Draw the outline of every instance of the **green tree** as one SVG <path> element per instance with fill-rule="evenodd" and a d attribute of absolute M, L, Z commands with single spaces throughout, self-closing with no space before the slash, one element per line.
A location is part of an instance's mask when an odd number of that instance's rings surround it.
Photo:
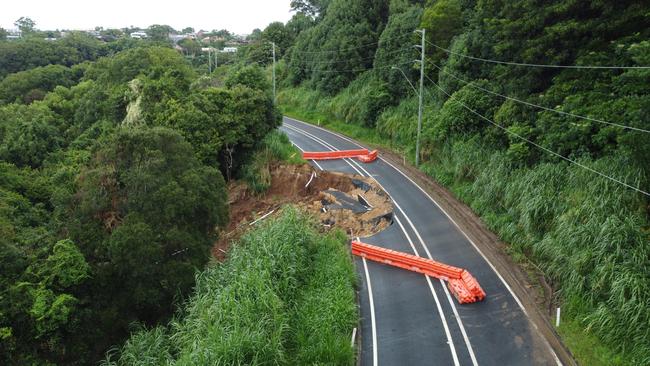
<path fill-rule="evenodd" d="M 62 86 L 69 87 L 77 83 L 83 74 L 83 69 L 79 67 L 74 69 L 59 65 L 49 65 L 11 74 L 0 81 L 0 105 L 15 102 L 24 103 L 28 104 L 37 99 L 43 99 L 45 93 L 52 90 L 57 86 Z M 35 97 L 34 91 L 40 92 L 40 97 Z"/>
<path fill-rule="evenodd" d="M 163 42 L 170 42 L 169 38 L 169 34 L 176 32 L 172 27 L 168 25 L 163 25 L 155 24 L 148 27 L 147 32 L 148 35 L 152 41 Z"/>
<path fill-rule="evenodd" d="M 225 82 L 226 86 L 230 88 L 234 87 L 236 85 L 242 85 L 254 89 L 269 91 L 271 86 L 266 77 L 263 71 L 259 66 L 253 65 L 249 65 L 236 70 L 228 75 Z"/>
<path fill-rule="evenodd" d="M 35 103 L 28 106 L 12 104 L 0 109 L 0 159 L 22 167 L 26 166 L 39 167 L 50 153 L 60 148 L 63 142 L 57 127 L 61 121 L 43 103 Z"/>
<path fill-rule="evenodd" d="M 327 9 L 329 5 L 332 0 L 291 0 L 290 4 L 291 10 L 300 13 L 313 17 L 320 16 L 324 16 Z"/>
<path fill-rule="evenodd" d="M 36 24 L 31 18 L 27 17 L 21 17 L 13 23 L 20 30 L 23 35 L 27 35 L 31 33 L 35 30 L 35 26 Z"/>
<path fill-rule="evenodd" d="M 419 70 L 413 66 L 412 61 L 418 58 L 418 50 L 411 46 L 416 43 L 414 32 L 420 22 L 422 11 L 420 7 L 412 6 L 406 1 L 392 1 L 391 6 L 391 14 L 386 25 L 379 39 L 379 44 L 375 55 L 373 67 L 383 70 L 377 74 L 385 81 L 390 93 L 393 97 L 399 97 L 412 93 L 412 88 L 405 76 L 414 84 L 419 76 Z M 392 66 L 397 67 L 401 70 L 393 69 Z"/>
<path fill-rule="evenodd" d="M 426 8 L 422 16 L 420 27 L 425 29 L 426 40 L 442 48 L 448 48 L 453 37 L 463 32 L 463 16 L 459 0 L 441 0 L 436 2 L 431 6 Z M 431 62 L 439 65 L 442 59 L 446 56 L 445 52 L 428 44 L 426 45 L 427 53 L 430 57 Z"/>
<path fill-rule="evenodd" d="M 374 0 L 355 1 L 347 0 L 333 0 L 322 20 L 315 26 L 299 35 L 289 59 L 290 79 L 295 83 L 299 83 L 307 79 L 320 90 L 330 94 L 337 92 L 346 86 L 357 76 L 371 67 L 377 41 L 388 17 L 388 5 L 386 1 Z"/>
<path fill-rule="evenodd" d="M 293 42 L 293 35 L 287 27 L 281 22 L 272 22 L 263 30 L 262 35 L 262 40 L 267 42 L 271 42 L 275 43 L 276 47 L 276 56 L 278 59 L 281 58 Z"/>
<path fill-rule="evenodd" d="M 85 334 L 75 337 L 76 341 L 99 342 L 99 349 L 104 349 L 115 342 L 127 332 L 129 323 L 137 320 L 149 325 L 171 315 L 174 296 L 184 296 L 193 286 L 195 268 L 200 268 L 209 260 L 211 247 L 216 237 L 216 227 L 226 224 L 228 215 L 224 180 L 218 170 L 204 166 L 198 162 L 190 145 L 176 131 L 160 128 L 129 129 L 124 127 L 101 143 L 92 160 L 79 176 L 77 192 L 71 198 L 66 228 L 90 264 L 92 279 L 85 295 L 90 314 L 82 319 Z"/>

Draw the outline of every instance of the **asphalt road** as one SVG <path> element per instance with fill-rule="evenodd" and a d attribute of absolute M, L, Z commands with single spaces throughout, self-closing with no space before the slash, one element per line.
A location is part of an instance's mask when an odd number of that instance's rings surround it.
<path fill-rule="evenodd" d="M 361 337 L 360 365 L 561 365 L 559 359 L 528 317 L 524 308 L 509 287 L 489 262 L 426 193 L 395 167 L 381 159 L 367 165 L 352 159 L 310 162 L 319 169 L 372 176 L 391 197 L 396 208 L 393 225 L 378 234 L 362 239 L 364 242 L 441 261 L 471 271 L 488 296 L 480 303 L 459 305 L 441 280 L 357 258 L 356 267 L 360 277 Z M 281 128 L 295 145 L 305 151 L 327 151 L 359 148 L 360 144 L 324 129 L 285 117 Z"/>

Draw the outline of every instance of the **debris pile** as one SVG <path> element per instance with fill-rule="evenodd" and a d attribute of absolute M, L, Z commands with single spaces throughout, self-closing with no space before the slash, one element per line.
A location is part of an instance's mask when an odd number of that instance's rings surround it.
<path fill-rule="evenodd" d="M 256 194 L 248 189 L 244 182 L 234 182 L 229 185 L 230 223 L 219 236 L 219 240 L 213 248 L 213 254 L 217 259 L 224 260 L 228 243 L 240 235 L 251 224 L 273 211 L 274 215 L 284 204 L 293 204 L 313 214 L 321 223 L 323 230 L 342 229 L 351 237 L 363 237 L 372 235 L 388 227 L 392 222 L 393 207 L 390 197 L 372 180 L 361 176 L 325 171 L 316 171 L 307 164 L 302 165 L 275 165 L 270 167 L 271 184 L 268 190 L 262 194 Z"/>

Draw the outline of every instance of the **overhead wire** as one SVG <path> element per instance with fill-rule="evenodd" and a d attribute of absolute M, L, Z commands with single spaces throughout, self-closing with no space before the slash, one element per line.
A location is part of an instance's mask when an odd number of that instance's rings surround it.
<path fill-rule="evenodd" d="M 441 72 L 472 87 L 486 92 L 500 97 L 505 99 L 510 100 L 530 106 L 563 115 L 577 118 L 599 123 L 618 127 L 623 129 L 627 129 L 646 133 L 650 133 L 650 130 L 616 123 L 598 119 L 562 111 L 546 107 L 498 93 L 482 87 L 446 71 L 441 67 L 427 60 L 428 64 L 436 68 Z"/>
<path fill-rule="evenodd" d="M 650 66 L 611 66 L 589 65 L 559 65 L 545 64 L 523 63 L 518 62 L 494 60 L 462 54 L 437 45 L 430 41 L 425 40 L 425 42 L 432 46 L 449 54 L 452 54 L 461 57 L 478 61 L 515 66 L 533 67 L 550 68 L 580 69 L 650 69 Z"/>
<path fill-rule="evenodd" d="M 553 151 L 526 138 L 508 129 L 486 117 L 468 106 L 466 104 L 455 98 L 441 87 L 429 77 L 425 75 L 426 78 L 435 86 L 451 99 L 458 103 L 467 110 L 509 134 L 510 134 L 544 151 L 571 163 L 598 175 L 609 180 L 622 185 L 637 192 L 650 197 L 650 192 L 645 191 L 620 180 L 603 173 Z"/>

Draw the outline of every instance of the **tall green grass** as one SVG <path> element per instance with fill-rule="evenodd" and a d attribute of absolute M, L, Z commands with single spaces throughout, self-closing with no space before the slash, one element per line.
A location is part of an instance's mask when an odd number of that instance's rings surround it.
<path fill-rule="evenodd" d="M 522 167 L 511 164 L 506 152 L 496 150 L 476 139 L 463 141 L 448 142 L 439 146 L 429 141 L 424 149 L 422 170 L 453 191 L 456 196 L 480 215 L 486 224 L 508 244 L 508 250 L 515 259 L 532 262 L 544 272 L 546 278 L 558 292 L 567 326 L 559 329 L 579 361 L 591 365 L 633 365 L 650 364 L 650 220 L 647 214 L 647 200 L 628 189 L 574 165 L 561 162 L 546 162 L 530 167 Z M 298 88 L 281 91 L 279 99 L 282 109 L 308 121 L 316 122 L 315 116 L 321 117 L 321 124 L 364 141 L 374 143 L 376 139 L 385 139 L 383 146 L 413 146 L 414 130 L 409 122 L 418 114 L 414 98 L 405 99 L 399 106 L 387 108 L 377 119 L 377 129 L 369 129 L 349 121 L 351 134 L 341 127 L 341 122 L 333 123 L 326 122 L 326 117 L 333 117 L 331 99 L 319 99 L 316 92 Z M 597 160 L 581 160 L 582 164 L 629 182 L 637 181 L 640 176 L 622 153 Z M 425 128 L 435 117 L 435 105 L 425 111 Z"/>
<path fill-rule="evenodd" d="M 341 232 L 325 235 L 318 234 L 311 219 L 290 207 L 284 207 L 280 218 L 269 220 L 245 235 L 232 248 L 227 260 L 222 264 L 214 264 L 198 274 L 195 292 L 167 327 L 161 327 L 134 333 L 122 348 L 107 357 L 104 365 L 278 365 L 321 364 L 354 365 L 354 353 L 350 341 L 350 334 L 357 321 L 354 286 L 355 274 L 344 236 Z"/>
<path fill-rule="evenodd" d="M 490 228 L 509 244 L 509 250 L 517 259 L 526 258 L 537 264 L 558 291 L 563 304 L 563 313 L 585 332 L 594 336 L 620 353 L 611 359 L 603 360 L 602 364 L 650 364 L 650 236 L 648 232 L 649 223 L 643 209 L 643 200 L 631 191 L 576 166 L 558 162 L 541 163 L 533 168 L 518 168 L 509 164 L 504 152 L 496 151 L 471 141 L 448 144 L 440 151 L 441 158 L 425 164 L 423 170 L 447 185 L 479 214 Z M 596 161 L 582 160 L 584 165 L 632 180 L 641 173 L 630 170 L 625 156 L 611 156 Z M 576 337 L 575 325 L 569 335 Z"/>
<path fill-rule="evenodd" d="M 361 121 L 353 119 L 354 115 L 348 115 L 344 112 L 347 107 L 337 107 L 337 103 L 341 103 L 343 99 L 339 98 L 335 102 L 332 98 L 315 91 L 305 88 L 297 88 L 293 89 L 284 89 L 278 93 L 277 101 L 284 115 L 295 118 L 308 121 L 318 125 L 324 126 L 347 135 L 356 139 L 379 146 L 390 147 L 396 150 L 400 151 L 402 147 L 383 137 L 376 129 L 364 127 Z M 352 105 L 352 101 L 345 101 L 346 105 Z M 354 98 L 350 94 L 349 99 Z"/>
<path fill-rule="evenodd" d="M 306 162 L 302 158 L 302 154 L 296 147 L 292 145 L 286 134 L 278 130 L 269 133 L 262 142 L 260 147 L 252 156 L 251 160 L 242 168 L 242 178 L 254 192 L 260 193 L 268 189 L 271 183 L 270 166 L 272 162 L 282 162 L 288 164 L 301 164 Z"/>

